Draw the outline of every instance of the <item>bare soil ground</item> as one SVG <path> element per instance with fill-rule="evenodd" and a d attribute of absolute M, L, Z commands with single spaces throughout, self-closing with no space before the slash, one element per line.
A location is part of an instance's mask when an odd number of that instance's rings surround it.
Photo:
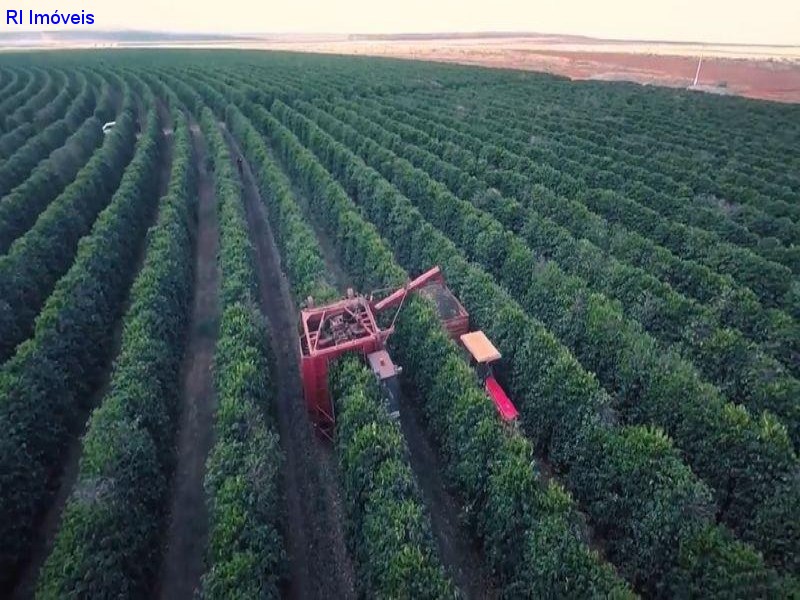
<path fill-rule="evenodd" d="M 349 288 L 356 288 L 355 284 L 351 277 L 343 270 L 335 258 L 335 253 L 333 244 L 325 232 L 319 227 L 315 227 L 315 235 L 322 251 L 323 257 L 330 279 L 330 283 L 340 291 L 344 293 Z M 293 190 L 299 203 L 308 215 L 307 206 L 307 201 L 300 192 L 293 185 Z M 311 221 L 315 222 L 313 218 Z"/>
<path fill-rule="evenodd" d="M 14 600 L 20 600 L 33 598 L 39 571 L 52 550 L 54 541 L 60 527 L 63 511 L 78 476 L 83 437 L 89 414 L 88 410 L 79 416 L 79 424 L 75 424 L 74 434 L 70 439 L 66 449 L 63 470 L 53 493 L 52 501 L 42 519 L 32 551 L 30 560 L 23 569 L 16 585 L 10 596 Z M 118 355 L 122 336 L 123 319 L 119 319 L 114 327 L 112 350 L 109 356 L 109 367 L 100 386 L 94 394 L 87 406 L 94 407 L 99 404 L 107 391 L 110 380 L 112 359 Z M 169 183 L 172 160 L 172 139 L 167 137 L 159 173 L 158 194 L 159 198 L 165 194 Z M 136 265 L 135 272 L 139 271 L 144 261 L 146 248 L 143 242 L 135 259 Z M 164 112 L 159 106 L 159 113 L 163 123 L 168 124 L 170 120 L 168 111 Z M 126 312 L 129 305 L 127 300 L 122 314 Z"/>
<path fill-rule="evenodd" d="M 218 323 L 218 294 L 219 274 L 216 259 L 218 244 L 218 230 L 216 214 L 216 200 L 211 176 L 206 167 L 206 152 L 205 143 L 197 127 L 192 126 L 192 137 L 198 176 L 198 221 L 196 239 L 195 272 L 195 292 L 191 318 L 190 335 L 185 356 L 181 412 L 178 431 L 176 468 L 170 507 L 170 520 L 166 540 L 166 548 L 160 576 L 160 597 L 166 600 L 192 599 L 204 570 L 204 560 L 208 530 L 208 518 L 203 485 L 206 459 L 213 442 L 213 417 L 216 404 L 212 370 Z"/>
<path fill-rule="evenodd" d="M 431 517 L 432 526 L 441 559 L 448 573 L 466 600 L 478 600 L 499 598 L 499 594 L 486 568 L 480 551 L 472 536 L 460 519 L 461 510 L 458 500 L 448 492 L 442 481 L 442 464 L 422 424 L 424 419 L 418 399 L 411 388 L 404 387 L 401 399 L 400 418 L 401 428 L 409 449 L 411 465 L 422 493 L 425 504 Z"/>
<path fill-rule="evenodd" d="M 271 341 L 277 364 L 277 417 L 282 446 L 286 456 L 283 472 L 287 519 L 284 533 L 289 559 L 289 580 L 285 595 L 289 598 L 325 598 L 348 599 L 356 597 L 353 565 L 345 544 L 343 510 L 337 482 L 336 468 L 329 449 L 313 432 L 302 399 L 296 324 L 297 315 L 285 275 L 281 272 L 279 255 L 250 166 L 227 131 L 223 128 L 234 158 L 242 157 L 246 212 L 256 256 L 261 307 L 271 327 Z"/>
<path fill-rule="evenodd" d="M 543 51 L 537 55 L 542 62 L 558 61 L 559 66 L 552 71 L 575 79 L 621 79 L 644 83 L 680 87 L 691 86 L 699 61 L 694 57 L 645 54 L 629 54 L 617 52 L 569 52 Z M 753 98 L 789 102 L 800 102 L 800 64 L 785 63 L 763 60 L 710 57 L 703 60 L 698 81 L 698 90 L 734 94 Z"/>
<path fill-rule="evenodd" d="M 292 182 L 291 188 L 294 196 L 298 204 L 314 230 L 314 233 L 322 252 L 322 257 L 325 264 L 330 283 L 338 290 L 344 294 L 348 288 L 357 289 L 355 283 L 350 275 L 343 270 L 336 257 L 337 255 L 332 241 L 320 225 L 309 207 L 309 203 L 303 192 Z M 270 156 L 275 160 L 274 156 L 270 151 Z M 357 291 L 364 292 L 364 290 L 355 290 Z"/>

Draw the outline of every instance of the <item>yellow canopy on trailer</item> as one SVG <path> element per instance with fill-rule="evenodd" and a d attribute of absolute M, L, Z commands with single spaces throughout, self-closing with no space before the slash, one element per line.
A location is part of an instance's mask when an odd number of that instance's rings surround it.
<path fill-rule="evenodd" d="M 500 359 L 501 355 L 492 343 L 481 330 L 460 335 L 460 339 L 464 346 L 471 354 L 478 363 L 489 363 Z"/>

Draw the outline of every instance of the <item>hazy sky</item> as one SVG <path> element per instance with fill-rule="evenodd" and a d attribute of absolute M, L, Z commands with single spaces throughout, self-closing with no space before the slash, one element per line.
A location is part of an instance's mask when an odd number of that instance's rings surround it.
<path fill-rule="evenodd" d="M 577 34 L 620 38 L 788 44 L 800 44 L 800 0 L 529 0 L 277 0 L 82 0 L 29 0 L 24 7 L 41 11 L 58 9 L 62 12 L 82 9 L 95 14 L 98 28 L 141 28 L 176 31 L 233 32 L 295 32 L 364 33 L 498 30 Z"/>

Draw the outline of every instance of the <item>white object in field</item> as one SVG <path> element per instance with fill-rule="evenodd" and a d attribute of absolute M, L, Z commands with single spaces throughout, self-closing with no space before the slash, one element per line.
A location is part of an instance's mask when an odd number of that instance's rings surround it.
<path fill-rule="evenodd" d="M 692 87 L 696 87 L 698 83 L 699 76 L 702 63 L 702 55 L 699 59 L 696 72 L 692 86 Z"/>
<path fill-rule="evenodd" d="M 116 125 L 116 121 L 112 121 L 104 124 L 102 128 L 103 133 L 106 134 Z"/>

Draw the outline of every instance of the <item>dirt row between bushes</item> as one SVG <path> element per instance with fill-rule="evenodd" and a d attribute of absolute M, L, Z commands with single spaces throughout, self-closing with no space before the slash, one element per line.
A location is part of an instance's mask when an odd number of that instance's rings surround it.
<path fill-rule="evenodd" d="M 410 462 L 429 514 L 440 557 L 448 573 L 465 598 L 470 599 L 495 598 L 497 594 L 474 539 L 461 521 L 459 501 L 447 489 L 443 482 L 442 465 L 432 441 L 423 427 L 424 417 L 421 410 L 421 400 L 405 389 L 401 404 L 400 426 L 408 445 Z M 291 356 L 294 362 L 289 367 L 296 373 L 299 360 L 299 347 L 296 340 L 297 313 L 288 291 L 288 285 L 280 267 L 280 257 L 275 249 L 275 261 L 265 265 L 260 259 L 261 268 L 267 267 L 273 285 L 284 287 L 291 318 L 287 324 L 285 338 L 282 332 L 274 331 L 274 337 L 280 336 L 279 351 Z M 339 289 L 352 284 L 352 280 L 341 266 L 331 240 L 311 218 L 310 223 L 320 244 L 328 271 Z M 228 137 L 234 156 L 242 158 L 245 187 L 248 198 L 248 210 L 254 203 L 252 220 L 265 229 L 269 227 L 260 208 L 261 201 L 249 166 L 229 134 Z M 322 443 L 328 476 L 337 477 L 335 465 L 332 461 L 328 444 Z M 334 478 L 330 485 L 337 493 L 333 498 L 336 509 L 336 520 L 342 522 L 341 502 L 338 498 L 338 487 Z M 298 189 L 294 188 L 293 192 L 306 216 L 310 214 L 307 203 Z M 295 408 L 302 406 L 302 388 L 298 387 L 292 400 Z M 337 545 L 344 542 L 337 531 Z M 303 408 L 304 421 L 308 421 Z M 300 383 L 298 372 L 296 380 Z"/>

